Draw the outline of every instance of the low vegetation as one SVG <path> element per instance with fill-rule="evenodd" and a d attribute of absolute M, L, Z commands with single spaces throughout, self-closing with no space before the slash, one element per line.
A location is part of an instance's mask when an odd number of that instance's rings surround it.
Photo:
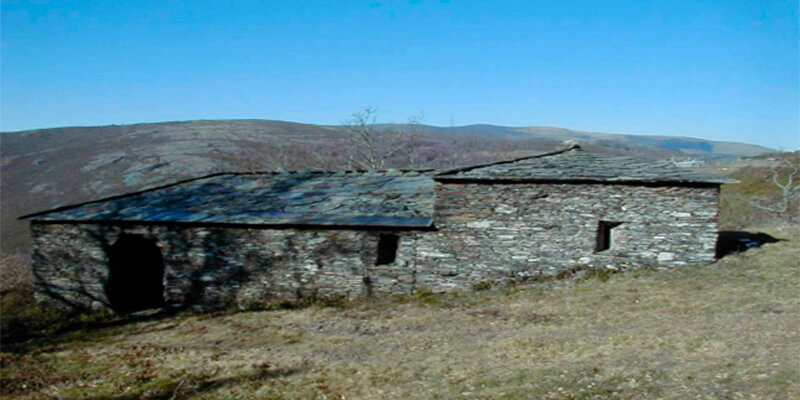
<path fill-rule="evenodd" d="M 714 265 L 689 267 L 674 271 L 647 270 L 601 277 L 448 295 L 430 294 L 346 303 L 335 307 L 312 306 L 304 309 L 201 315 L 187 314 L 74 331 L 3 348 L 1 377 L 3 398 L 171 399 L 186 398 L 343 399 L 347 398 L 574 399 L 797 398 L 799 377 L 795 358 L 798 350 L 798 236 L 794 228 L 769 233 L 784 240 L 722 259 Z"/>
<path fill-rule="evenodd" d="M 110 320 L 118 320 L 118 317 L 102 313 L 88 314 L 66 313 L 62 310 L 45 309 L 35 306 L 33 278 L 28 258 L 18 254 L 11 254 L 0 257 L 0 339 L 4 351 L 12 347 L 18 342 L 25 341 L 30 345 L 35 345 L 37 339 L 46 337 L 80 327 L 86 327 L 88 323 Z"/>
<path fill-rule="evenodd" d="M 594 273 L 563 280 L 497 288 L 481 284 L 468 293 L 440 294 L 422 292 L 415 295 L 306 305 L 302 308 L 208 314 L 185 313 L 128 320 L 106 315 L 57 315 L 33 307 L 30 273 L 24 256 L 3 257 L 0 286 L 3 345 L 0 354 L 0 397 L 27 399 L 209 399 L 226 398 L 299 399 L 787 399 L 800 398 L 800 377 L 796 357 L 800 348 L 800 301 L 798 297 L 800 237 L 796 224 L 784 224 L 753 216 L 757 212 L 746 206 L 747 197 L 763 194 L 769 187 L 747 192 L 761 181 L 740 179 L 744 186 L 723 188 L 723 227 L 742 232 L 760 230 L 780 240 L 726 256 L 714 264 L 671 270 L 644 269 L 625 273 Z"/>
<path fill-rule="evenodd" d="M 800 176 L 797 176 L 800 168 L 800 152 L 763 155 L 738 164 L 719 167 L 711 172 L 724 173 L 737 180 L 737 183 L 723 185 L 721 192 L 721 229 L 735 229 L 779 225 L 800 222 Z M 784 197 L 780 185 L 788 185 L 790 190 L 785 205 L 781 204 Z"/>

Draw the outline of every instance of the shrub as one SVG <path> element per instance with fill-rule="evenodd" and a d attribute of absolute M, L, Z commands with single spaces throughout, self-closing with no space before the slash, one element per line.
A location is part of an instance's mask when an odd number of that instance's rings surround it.
<path fill-rule="evenodd" d="M 473 291 L 482 291 L 490 289 L 492 286 L 492 282 L 488 281 L 483 281 L 473 285 L 472 288 Z"/>
<path fill-rule="evenodd" d="M 4 342 L 22 340 L 28 337 L 35 331 L 40 331 L 51 326 L 56 315 L 51 312 L 47 312 L 36 306 L 34 295 L 33 280 L 29 260 L 25 257 L 18 254 L 11 254 L 0 257 L 0 336 Z"/>
<path fill-rule="evenodd" d="M 7 350 L 7 344 L 23 342 L 35 337 L 46 337 L 58 332 L 109 320 L 114 317 L 109 312 L 79 313 L 77 311 L 69 312 L 59 309 L 39 307 L 35 299 L 33 278 L 29 258 L 16 254 L 8 254 L 0 258 L 0 338 L 4 345 L 4 350 Z"/>

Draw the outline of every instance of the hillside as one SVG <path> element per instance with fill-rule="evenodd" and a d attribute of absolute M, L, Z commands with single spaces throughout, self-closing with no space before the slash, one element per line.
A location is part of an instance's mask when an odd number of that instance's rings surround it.
<path fill-rule="evenodd" d="M 611 148 L 623 148 L 636 146 L 675 151 L 680 155 L 689 156 L 705 160 L 716 160 L 733 159 L 746 156 L 753 156 L 776 151 L 762 146 L 732 142 L 714 141 L 688 137 L 641 135 L 620 134 L 579 131 L 555 127 L 510 127 L 481 124 L 448 128 L 425 126 L 426 132 L 439 133 L 449 133 L 489 137 L 519 139 L 528 139 L 533 138 L 557 141 L 574 140 L 584 144 L 593 144 Z M 386 129 L 401 127 L 404 125 L 383 124 Z"/>
<path fill-rule="evenodd" d="M 267 120 L 225 120 L 152 123 L 95 127 L 71 127 L 0 133 L 2 189 L 2 250 L 7 251 L 26 251 L 28 240 L 26 225 L 16 220 L 18 216 L 63 205 L 90 200 L 225 170 L 322 169 L 342 169 L 350 167 L 348 151 L 353 145 L 348 139 L 348 133 L 342 126 L 326 126 Z M 447 128 L 421 125 L 412 127 L 415 132 L 406 152 L 389 160 L 388 167 L 447 167 L 521 156 L 553 148 L 559 142 L 569 139 L 577 140 L 590 150 L 652 158 L 683 157 L 690 156 L 705 159 L 727 159 L 760 154 L 769 150 L 759 146 L 685 138 L 604 134 L 545 127 L 509 127 L 486 125 L 475 125 Z M 387 131 L 410 128 L 405 125 L 382 124 L 376 126 L 376 130 Z"/>

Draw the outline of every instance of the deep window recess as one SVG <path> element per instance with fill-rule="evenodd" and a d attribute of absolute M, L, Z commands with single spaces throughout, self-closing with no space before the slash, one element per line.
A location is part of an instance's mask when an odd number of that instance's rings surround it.
<path fill-rule="evenodd" d="M 398 245 L 399 237 L 393 234 L 381 234 L 379 239 L 377 261 L 376 259 L 375 265 L 383 265 L 395 262 Z"/>
<path fill-rule="evenodd" d="M 611 248 L 615 247 L 614 238 L 615 234 L 614 229 L 623 223 L 620 222 L 606 221 L 599 221 L 597 235 L 596 252 L 599 252 L 611 249 Z"/>
<path fill-rule="evenodd" d="M 128 313 L 164 306 L 163 291 L 164 264 L 161 252 L 154 239 L 147 239 L 141 235 L 127 234 L 122 233 L 115 243 L 111 246 L 109 254 L 109 278 L 105 290 L 112 308 L 119 313 Z"/>

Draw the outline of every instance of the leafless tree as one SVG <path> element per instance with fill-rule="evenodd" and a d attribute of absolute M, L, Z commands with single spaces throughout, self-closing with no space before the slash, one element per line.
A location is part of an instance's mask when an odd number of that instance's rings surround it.
<path fill-rule="evenodd" d="M 249 142 L 242 145 L 236 158 L 235 163 L 238 170 L 250 172 L 267 171 L 285 172 L 292 170 L 318 170 L 341 169 L 343 166 L 337 154 L 337 143 L 295 143 L 276 140 L 271 140 L 265 143 Z"/>
<path fill-rule="evenodd" d="M 344 124 L 345 129 L 349 132 L 349 151 L 348 162 L 351 169 L 355 167 L 368 170 L 383 170 L 391 160 L 403 155 L 409 164 L 416 164 L 417 153 L 421 131 L 421 115 L 410 118 L 407 124 L 398 128 L 387 131 L 381 131 L 375 128 L 377 110 L 373 107 L 364 107 L 363 109 L 355 113 Z"/>
<path fill-rule="evenodd" d="M 784 158 L 771 167 L 771 176 L 768 180 L 780 190 L 778 200 L 771 205 L 765 204 L 766 199 L 763 197 L 751 200 L 750 205 L 756 208 L 767 211 L 780 214 L 785 214 L 789 209 L 791 203 L 796 199 L 800 198 L 800 179 L 797 178 L 800 171 L 796 162 Z M 781 171 L 785 171 L 785 175 L 781 178 Z"/>
<path fill-rule="evenodd" d="M 423 167 L 424 161 L 420 160 L 422 149 L 424 130 L 422 123 L 425 114 L 421 112 L 416 115 L 409 117 L 406 126 L 406 132 L 404 136 L 405 148 L 405 152 L 407 160 L 407 166 L 410 168 L 419 168 Z"/>
<path fill-rule="evenodd" d="M 269 146 L 264 153 L 264 159 L 269 167 L 269 170 L 282 172 L 288 170 L 290 167 L 290 161 L 284 143 L 279 141 L 270 142 Z"/>

